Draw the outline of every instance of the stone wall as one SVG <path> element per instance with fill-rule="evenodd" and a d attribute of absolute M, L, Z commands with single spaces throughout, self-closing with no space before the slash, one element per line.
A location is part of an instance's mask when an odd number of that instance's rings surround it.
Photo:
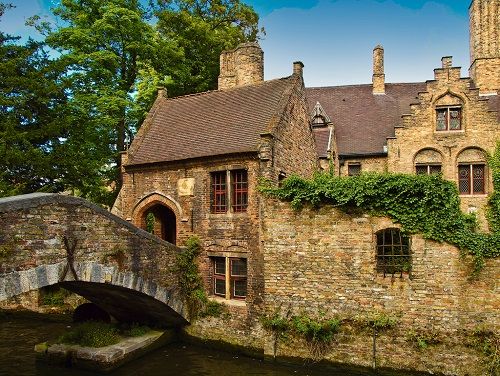
<path fill-rule="evenodd" d="M 132 294 L 138 303 L 143 294 L 164 304 L 169 301 L 172 307 L 181 315 L 185 315 L 182 299 L 178 295 L 178 279 L 175 267 L 178 248 L 140 229 L 102 209 L 82 199 L 68 196 L 46 194 L 34 194 L 0 199 L 0 300 L 61 282 L 65 284 L 71 284 L 75 277 L 67 265 L 71 263 L 81 284 L 69 286 L 76 288 L 70 291 L 80 292 L 87 291 L 91 297 L 100 289 L 110 290 L 110 294 L 120 296 L 124 300 L 128 290 L 133 290 Z M 70 262 L 69 250 L 75 250 Z M 133 312 L 135 308 L 132 303 L 128 309 Z M 117 286 L 112 293 L 111 286 Z"/>
<path fill-rule="evenodd" d="M 319 164 L 312 130 L 309 124 L 309 117 L 301 71 L 295 75 L 295 83 L 284 96 L 276 117 L 271 120 L 268 132 L 262 134 L 259 155 L 261 166 L 262 175 L 272 181 L 277 182 L 279 175 L 288 176 L 295 174 L 305 177 L 310 177 L 319 169 Z"/>
<path fill-rule="evenodd" d="M 349 164 L 359 164 L 361 167 L 361 172 L 375 172 L 382 173 L 387 172 L 387 158 L 382 156 L 380 157 L 361 157 L 357 158 L 353 157 L 348 159 L 343 160 L 341 164 L 339 164 L 338 170 L 340 176 L 348 176 L 348 168 Z"/>
<path fill-rule="evenodd" d="M 265 294 L 265 308 L 268 313 L 278 312 L 290 316 L 303 313 L 316 317 L 322 312 L 327 316 L 346 319 L 370 314 L 376 310 L 398 317 L 397 327 L 379 337 L 377 363 L 381 366 L 412 369 L 461 375 L 482 375 L 480 354 L 464 346 L 467 337 L 463 335 L 484 324 L 497 333 L 500 328 L 499 312 L 500 300 L 498 281 L 500 277 L 500 263 L 498 259 L 488 260 L 484 269 L 476 279 L 471 276 L 472 269 L 470 260 L 461 258 L 459 252 L 455 247 L 426 240 L 419 236 L 411 236 L 412 261 L 411 272 L 393 277 L 376 272 L 375 233 L 380 229 L 398 227 L 386 218 L 345 214 L 331 207 L 323 207 L 318 210 L 303 209 L 299 212 L 291 211 L 289 204 L 268 200 L 265 205 L 263 242 Z M 325 356 L 330 361 L 368 366 L 372 364 L 371 348 L 372 344 L 370 333 L 352 331 L 339 335 L 339 342 Z M 406 340 L 411 330 L 437 333 L 443 343 L 425 350 L 419 350 Z M 300 342 L 279 344 L 278 356 L 288 357 L 292 356 L 308 357 L 307 347 Z M 268 337 L 265 347 L 266 354 L 273 355 L 272 338 Z"/>
<path fill-rule="evenodd" d="M 471 89 L 471 80 L 460 77 L 460 68 L 451 66 L 451 62 L 443 60 L 443 67 L 435 70 L 435 80 L 428 82 L 426 91 L 419 94 L 419 100 L 411 106 L 411 113 L 403 117 L 403 126 L 396 129 L 394 138 L 388 140 L 388 153 L 387 164 L 389 172 L 415 173 L 415 162 L 418 154 L 432 149 L 439 156 L 443 178 L 458 183 L 458 163 L 463 162 L 480 162 L 486 164 L 488 154 L 494 151 L 497 143 L 500 139 L 500 126 L 496 112 L 492 111 L 488 103 L 488 97 L 480 96 L 478 89 Z M 466 212 L 478 212 L 482 229 L 487 228 L 484 212 L 488 194 L 493 191 L 491 172 L 486 168 L 485 186 L 486 194 L 462 195 L 462 209 Z M 436 131 L 436 109 L 454 105 L 462 111 L 462 130 Z"/>

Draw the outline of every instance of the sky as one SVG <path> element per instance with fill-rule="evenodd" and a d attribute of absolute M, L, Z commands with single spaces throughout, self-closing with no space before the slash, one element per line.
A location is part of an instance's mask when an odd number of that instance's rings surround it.
<path fill-rule="evenodd" d="M 305 64 L 304 77 L 306 87 L 331 86 L 370 83 L 372 75 L 372 49 L 380 43 L 385 49 L 385 66 L 386 82 L 415 82 L 433 79 L 433 69 L 441 66 L 441 56 L 453 56 L 453 66 L 462 66 L 462 76 L 468 76 L 469 59 L 468 24 L 468 8 L 471 0 L 253 0 L 242 0 L 254 8 L 260 15 L 260 24 L 266 31 L 260 42 L 264 52 L 265 80 L 291 75 L 293 61 L 301 61 Z M 24 36 L 35 33 L 24 26 L 25 19 L 35 14 L 50 16 L 49 8 L 56 0 L 8 0 L 17 7 L 7 12 L 0 22 L 0 29 L 11 34 Z"/>

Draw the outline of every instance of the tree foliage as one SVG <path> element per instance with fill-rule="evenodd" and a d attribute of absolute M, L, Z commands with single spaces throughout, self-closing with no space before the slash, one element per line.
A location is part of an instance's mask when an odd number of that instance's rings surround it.
<path fill-rule="evenodd" d="M 219 72 L 219 57 L 221 52 L 226 49 L 235 48 L 239 43 L 258 40 L 259 33 L 264 31 L 258 29 L 258 16 L 251 7 L 242 3 L 238 0 L 157 0 L 155 9 L 158 20 L 158 30 L 163 37 L 175 42 L 181 53 L 179 64 L 172 69 L 167 69 L 170 79 L 167 83 L 169 94 L 174 96 L 194 93 L 217 88 L 217 79 Z"/>
<path fill-rule="evenodd" d="M 252 9 L 236 0 L 198 1 L 187 0 L 161 1 L 146 9 L 139 0 L 62 0 L 53 12 L 59 21 L 55 27 L 36 15 L 27 21 L 46 37 L 42 42 L 29 41 L 23 45 L 18 38 L 0 33 L 0 196 L 40 191 L 67 191 L 109 206 L 120 187 L 119 172 L 120 165 L 119 154 L 133 138 L 157 94 L 157 87 L 167 85 L 173 94 L 182 94 L 214 88 L 217 81 L 219 54 L 223 48 L 234 48 L 239 42 L 256 39 L 258 17 Z M 12 6 L 0 2 L 0 17 Z M 152 10 L 156 12 L 158 24 L 153 23 Z"/>

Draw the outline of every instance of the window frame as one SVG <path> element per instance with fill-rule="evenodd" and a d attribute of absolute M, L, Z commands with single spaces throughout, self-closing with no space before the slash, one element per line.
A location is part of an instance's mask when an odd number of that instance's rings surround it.
<path fill-rule="evenodd" d="M 248 171 L 244 169 L 240 169 L 236 170 L 230 170 L 230 179 L 232 188 L 231 197 L 231 209 L 233 213 L 241 213 L 247 211 L 248 203 Z"/>
<path fill-rule="evenodd" d="M 486 195 L 486 191 L 487 183 L 486 185 L 487 171 L 486 164 L 482 162 L 474 162 L 466 163 L 468 162 L 463 162 L 458 164 L 458 185 L 459 195 L 463 196 Z M 481 187 L 481 191 L 476 191 L 474 183 L 478 180 L 474 176 L 474 171 L 479 168 L 482 169 L 482 178 L 480 179 L 482 188 Z M 466 179 L 461 177 L 461 168 L 468 167 L 468 175 Z M 462 191 L 462 187 L 461 182 L 466 181 L 468 188 L 467 192 Z"/>
<path fill-rule="evenodd" d="M 402 232 L 399 228 L 387 228 L 379 230 L 375 234 L 375 247 L 376 269 L 378 273 L 382 273 L 385 278 L 388 274 L 393 277 L 398 273 L 401 279 L 404 273 L 411 273 L 412 266 L 411 237 L 404 234 Z M 390 242 L 386 244 L 386 234 L 390 232 Z M 394 242 L 394 235 L 396 234 L 400 242 Z M 395 249 L 400 251 L 395 255 Z M 382 244 L 380 244 L 380 239 L 382 239 Z M 390 252 L 386 253 L 387 248 Z"/>
<path fill-rule="evenodd" d="M 227 200 L 227 175 L 226 171 L 214 171 L 210 173 L 210 182 L 211 202 L 210 209 L 211 213 L 216 214 L 222 214 L 227 212 L 228 205 Z"/>
<path fill-rule="evenodd" d="M 248 263 L 247 258 L 243 257 L 217 256 L 211 256 L 210 261 L 212 265 L 212 291 L 213 295 L 221 297 L 227 300 L 233 300 L 244 301 L 248 295 Z M 244 262 L 244 274 L 237 274 L 233 273 L 233 263 L 237 262 Z M 245 290 L 245 295 L 241 295 L 237 294 L 236 282 L 245 282 L 244 292 Z M 216 283 L 222 279 L 224 282 L 224 294 L 216 291 Z M 217 273 L 217 262 L 223 260 L 224 260 L 224 274 Z"/>
<path fill-rule="evenodd" d="M 347 167 L 347 172 L 348 176 L 358 176 L 360 175 L 362 170 L 361 163 L 359 162 L 348 162 Z M 353 172 L 351 172 L 351 168 L 357 169 L 357 171 Z"/>
<path fill-rule="evenodd" d="M 436 123 L 435 130 L 437 132 L 456 132 L 463 131 L 464 128 L 463 123 L 463 107 L 459 105 L 451 105 L 449 106 L 440 106 L 435 108 L 435 119 Z M 459 122 L 459 128 L 455 129 L 450 129 L 451 121 L 451 111 L 458 110 L 460 115 L 458 116 Z M 439 113 L 446 111 L 445 124 L 445 129 L 439 129 Z"/>
<path fill-rule="evenodd" d="M 441 174 L 442 172 L 442 164 L 436 163 L 418 163 L 416 164 L 415 165 L 415 171 L 416 175 L 426 175 Z M 418 169 L 423 167 L 426 169 L 425 173 L 420 173 L 419 174 Z M 439 167 L 439 171 L 437 172 L 432 172 L 432 169 L 438 167 Z"/>

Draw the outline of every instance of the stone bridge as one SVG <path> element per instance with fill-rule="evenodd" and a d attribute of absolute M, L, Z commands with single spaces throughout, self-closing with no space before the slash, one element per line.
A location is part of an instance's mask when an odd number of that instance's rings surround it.
<path fill-rule="evenodd" d="M 55 194 L 31 194 L 0 199 L 0 302 L 20 294 L 56 284 L 80 295 L 104 309 L 119 321 L 156 323 L 168 327 L 188 324 L 187 310 L 176 286 L 175 260 L 180 249 L 140 229 L 103 209 L 80 198 Z"/>

